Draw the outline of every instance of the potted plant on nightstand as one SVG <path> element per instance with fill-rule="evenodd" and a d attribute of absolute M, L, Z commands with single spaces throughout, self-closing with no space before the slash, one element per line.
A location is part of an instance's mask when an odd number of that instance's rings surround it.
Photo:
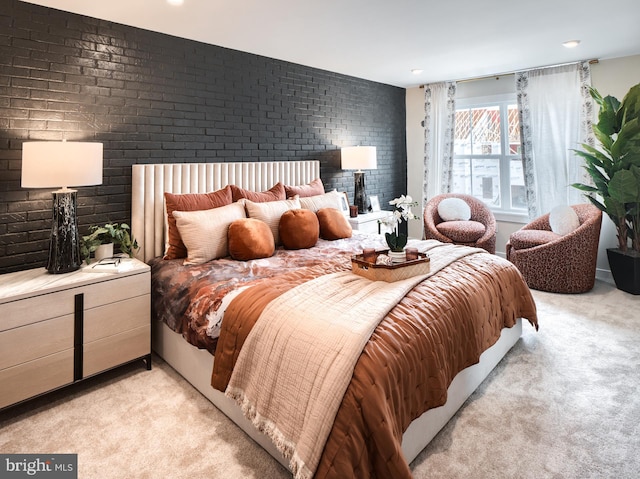
<path fill-rule="evenodd" d="M 408 221 L 412 219 L 419 219 L 412 211 L 411 208 L 418 205 L 409 195 L 402 195 L 394 200 L 388 201 L 390 205 L 394 206 L 394 210 L 389 217 L 378 221 L 392 228 L 392 233 L 385 233 L 385 239 L 390 251 L 389 255 L 393 262 L 400 262 L 404 261 L 404 249 L 407 243 L 408 239 L 407 235 L 400 233 L 398 227 L 402 220 Z"/>
<path fill-rule="evenodd" d="M 621 102 L 612 96 L 602 97 L 596 89 L 590 88 L 591 95 L 600 107 L 598 122 L 593 125 L 593 130 L 601 145 L 599 149 L 583 144 L 583 151 L 575 150 L 586 162 L 585 168 L 593 181 L 593 185 L 573 184 L 572 186 L 586 192 L 587 198 L 613 221 L 617 231 L 618 248 L 606 249 L 612 274 L 618 289 L 634 294 L 640 294 L 640 84 L 632 87 Z"/>
<path fill-rule="evenodd" d="M 103 258 L 113 256 L 114 248 L 118 249 L 123 253 L 132 258 L 133 252 L 139 248 L 137 242 L 130 232 L 130 227 L 125 223 L 108 223 L 102 226 L 93 225 L 89 228 L 90 234 L 82 237 L 81 248 L 81 257 L 90 263 L 91 252 L 95 254 L 95 259 L 99 260 Z M 105 248 L 101 247 L 108 246 Z"/>

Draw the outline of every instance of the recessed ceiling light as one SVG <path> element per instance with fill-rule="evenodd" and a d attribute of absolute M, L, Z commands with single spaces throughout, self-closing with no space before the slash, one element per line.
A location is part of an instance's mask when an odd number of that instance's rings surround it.
<path fill-rule="evenodd" d="M 167 0 L 168 3 L 172 5 L 178 6 L 183 4 L 184 2 L 184 0 Z"/>
<path fill-rule="evenodd" d="M 412 74 L 417 75 L 421 74 L 424 71 L 421 69 L 412 69 L 411 72 Z"/>
<path fill-rule="evenodd" d="M 580 43 L 580 40 L 571 40 L 563 43 L 562 45 L 567 48 L 573 48 L 577 47 Z"/>

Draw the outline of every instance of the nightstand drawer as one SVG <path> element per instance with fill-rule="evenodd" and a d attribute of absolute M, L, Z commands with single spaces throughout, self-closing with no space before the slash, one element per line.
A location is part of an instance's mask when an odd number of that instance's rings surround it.
<path fill-rule="evenodd" d="M 117 277 L 111 280 L 88 286 L 81 288 L 84 295 L 84 308 L 89 309 L 146 294 L 150 294 L 150 273 L 146 273 L 138 274 L 125 277 Z"/>
<path fill-rule="evenodd" d="M 74 316 L 71 314 L 9 330 L 0 333 L 0 370 L 14 366 L 68 349 L 72 349 L 74 345 Z"/>
<path fill-rule="evenodd" d="M 83 342 L 87 343 L 126 331 L 150 324 L 150 294 L 140 296 L 94 308 L 85 311 L 84 320 Z"/>
<path fill-rule="evenodd" d="M 61 291 L 58 292 L 36 296 L 32 298 L 19 300 L 2 304 L 0 308 L 2 315 L 0 319 L 0 331 L 11 329 L 53 318 L 74 313 L 74 308 L 75 300 L 73 291 Z"/>
<path fill-rule="evenodd" d="M 151 328 L 150 324 L 102 339 L 84 344 L 83 377 L 87 377 L 94 374 L 137 358 L 150 354 L 150 338 Z"/>
<path fill-rule="evenodd" d="M 72 348 L 64 351 L 0 371 L 0 408 L 74 382 L 74 371 L 73 364 L 74 352 Z"/>

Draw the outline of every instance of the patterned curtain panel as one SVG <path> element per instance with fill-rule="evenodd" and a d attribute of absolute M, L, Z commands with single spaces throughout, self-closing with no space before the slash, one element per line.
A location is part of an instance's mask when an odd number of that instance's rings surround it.
<path fill-rule="evenodd" d="M 452 177 L 454 142 L 455 124 L 455 104 L 456 82 L 441 82 L 425 86 L 425 153 L 424 160 L 423 207 L 427 200 L 438 194 L 450 192 L 452 184 Z"/>
<path fill-rule="evenodd" d="M 585 201 L 580 191 L 570 186 L 574 182 L 589 182 L 588 177 L 582 166 L 584 161 L 572 151 L 579 148 L 582 143 L 594 144 L 592 129 L 593 103 L 588 90 L 591 82 L 589 62 L 582 62 L 576 64 L 519 72 L 515 76 L 520 123 L 523 165 L 529 217 L 534 218 L 549 211 L 556 205 L 581 203 Z"/>

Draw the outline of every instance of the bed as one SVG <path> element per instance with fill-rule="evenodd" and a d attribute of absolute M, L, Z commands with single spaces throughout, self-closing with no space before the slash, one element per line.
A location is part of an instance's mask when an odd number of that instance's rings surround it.
<path fill-rule="evenodd" d="M 238 352 L 219 358 L 220 351 L 228 351 L 227 342 L 243 344 L 233 337 L 232 316 L 215 316 L 220 336 L 213 340 L 205 335 L 211 330 L 211 318 L 199 322 L 197 315 L 203 315 L 201 302 L 197 307 L 184 304 L 177 309 L 196 312 L 189 321 L 196 325 L 191 328 L 169 311 L 174 292 L 171 288 L 156 289 L 159 300 L 154 306 L 153 350 L 268 452 L 298 477 L 411 477 L 408 465 L 447 422 L 521 336 L 523 316 L 537 328 L 535 304 L 517 269 L 503 259 L 487 254 L 469 253 L 414 286 L 378 324 L 355 368 L 353 376 L 335 416 L 319 461 L 310 470 L 291 460 L 291 451 L 272 441 L 274 434 L 266 435 L 255 427 L 256 418 L 223 393 L 229 377 L 223 371 L 214 372 L 213 351 L 216 355 L 216 368 L 233 368 Z M 185 268 L 179 260 L 163 260 L 166 235 L 164 193 L 189 194 L 217 191 L 230 184 L 256 192 L 266 191 L 279 182 L 288 185 L 307 185 L 320 178 L 320 164 L 316 161 L 134 165 L 132 175 L 132 230 L 139 243 L 138 258 L 150 263 L 158 278 L 184 278 L 173 281 L 174 288 L 184 287 L 188 277 L 195 277 L 193 289 L 205 292 L 224 288 L 209 286 L 206 278 L 221 278 L 217 271 L 211 274 L 206 263 Z M 376 356 L 368 353 L 387 341 L 394 345 L 396 356 L 404 356 L 395 367 L 413 370 L 422 354 L 413 336 L 426 336 L 420 329 L 426 318 L 436 314 L 440 307 L 455 317 L 482 316 L 487 324 L 456 326 L 450 331 L 451 326 L 434 326 L 430 333 L 444 327 L 446 343 L 452 341 L 457 349 L 455 362 L 437 357 L 440 367 L 431 369 L 423 384 L 409 384 L 418 393 L 375 403 L 373 410 L 381 407 L 384 427 L 367 425 L 372 416 L 354 421 L 353 417 L 362 407 L 361 396 L 371 395 L 357 388 L 358 371 L 373 368 L 364 357 Z M 271 294 L 283 284 L 288 288 L 304 287 L 305 282 L 323 281 L 327 274 L 348 276 L 350 255 L 366 246 L 382 247 L 381 238 L 354 233 L 353 237 L 329 241 L 321 239 L 307 254 L 278 249 L 272 259 L 279 273 L 267 281 L 262 279 L 274 271 L 266 266 L 262 272 L 258 262 L 235 262 L 235 272 L 231 275 L 235 296 L 224 307 L 235 312 L 234 322 L 248 320 L 249 314 L 243 307 Z M 439 245 L 417 242 L 417 246 L 428 249 L 438 258 Z M 210 262 L 214 269 L 234 262 L 228 258 Z M 381 395 L 394 396 L 393 384 Z M 251 274 L 258 279 L 255 283 L 243 282 Z M 424 392 L 425 385 L 432 383 L 432 392 Z M 207 295 L 201 293 L 199 300 L 206 303 Z"/>

